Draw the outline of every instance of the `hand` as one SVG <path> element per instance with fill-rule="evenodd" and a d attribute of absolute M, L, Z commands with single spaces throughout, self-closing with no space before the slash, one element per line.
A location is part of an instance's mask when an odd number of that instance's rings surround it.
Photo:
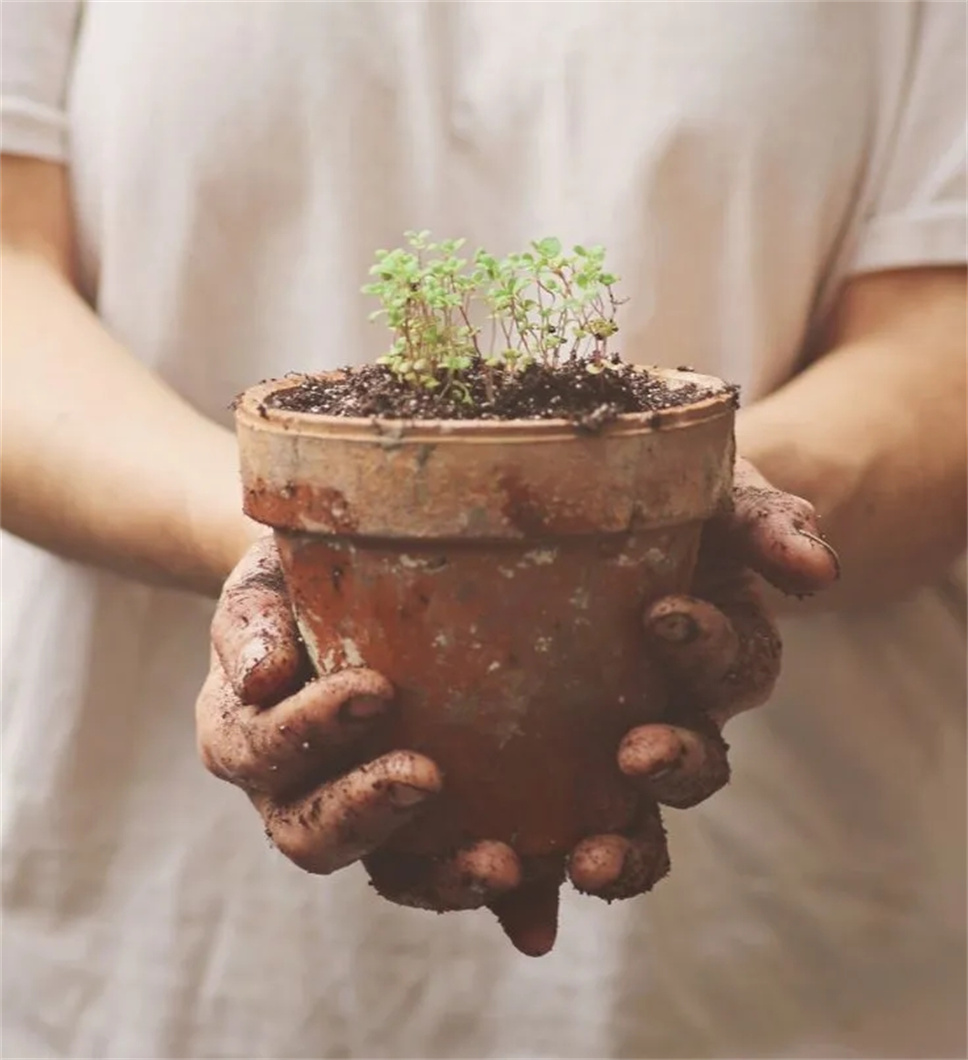
<path fill-rule="evenodd" d="M 379 893 L 402 904 L 438 909 L 492 907 L 514 944 L 526 954 L 546 953 L 554 939 L 562 866 L 522 863 L 503 842 L 481 841 L 445 859 L 406 857 L 380 854 L 381 844 L 442 789 L 435 763 L 413 752 L 397 751 L 360 766 L 354 751 L 390 707 L 392 688 L 382 676 L 363 668 L 313 680 L 288 603 L 272 538 L 267 537 L 252 549 L 226 583 L 213 624 L 211 670 L 197 702 L 198 744 L 207 769 L 244 789 L 263 818 L 267 833 L 281 851 L 306 871 L 327 874 L 362 858 Z M 644 893 L 669 869 L 657 802 L 685 808 L 709 796 L 729 779 L 725 745 L 719 731 L 728 718 L 766 700 L 777 676 L 780 649 L 776 631 L 757 595 L 751 569 L 786 591 L 806 594 L 836 579 L 836 558 L 818 535 L 810 505 L 772 489 L 746 462 L 737 463 L 734 513 L 707 527 L 695 585 L 696 597 L 670 597 L 653 604 L 645 618 L 646 640 L 667 662 L 676 696 L 668 724 L 642 726 L 629 733 L 619 749 L 619 767 L 643 787 L 642 814 L 633 835 L 586 838 L 574 851 L 566 868 L 578 889 L 610 899 Z"/>
<path fill-rule="evenodd" d="M 435 763 L 413 751 L 395 751 L 361 765 L 358 747 L 391 707 L 393 688 L 380 674 L 360 668 L 314 679 L 291 611 L 274 542 L 269 535 L 252 547 L 225 583 L 213 622 L 210 670 L 196 703 L 197 739 L 203 763 L 213 774 L 244 789 L 262 818 L 267 835 L 283 854 L 307 872 L 328 874 L 363 858 L 377 891 L 401 904 L 444 910 L 486 905 L 521 882 L 521 868 L 513 851 L 504 843 L 482 841 L 456 853 L 451 859 L 407 858 L 404 872 L 399 854 L 391 867 L 375 853 L 394 830 L 409 822 L 443 785 Z"/>
<path fill-rule="evenodd" d="M 625 736 L 618 750 L 619 768 L 639 785 L 643 794 L 638 825 L 631 834 L 588 837 L 573 850 L 566 870 L 578 890 L 610 900 L 643 894 L 669 871 L 669 860 L 658 805 L 688 809 L 723 788 L 729 778 L 728 748 L 721 729 L 735 715 L 767 702 L 780 670 L 781 640 L 757 586 L 758 576 L 789 595 L 806 596 L 831 585 L 840 576 L 837 555 L 820 534 L 811 504 L 774 488 L 746 460 L 736 460 L 732 512 L 708 523 L 704 531 L 693 589 L 695 595 L 666 597 L 652 604 L 644 617 L 647 646 L 663 660 L 669 675 L 674 702 L 667 723 L 638 726 Z M 492 905 L 513 942 L 527 952 L 546 952 L 554 942 L 556 905 L 549 882 L 520 888 Z"/>

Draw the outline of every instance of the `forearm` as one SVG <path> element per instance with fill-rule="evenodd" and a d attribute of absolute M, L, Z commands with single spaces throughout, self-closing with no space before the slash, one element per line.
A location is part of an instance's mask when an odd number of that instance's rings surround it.
<path fill-rule="evenodd" d="M 940 574 L 966 547 L 966 388 L 964 271 L 934 273 L 929 297 L 924 296 L 924 279 L 907 275 L 879 278 L 854 290 L 835 323 L 831 351 L 773 395 L 741 412 L 737 428 L 739 448 L 776 486 L 807 498 L 817 507 L 823 529 L 841 556 L 843 576 L 839 587 L 823 595 L 826 606 L 867 606 L 898 597 Z"/>
<path fill-rule="evenodd" d="M 50 259 L 27 248 L 6 246 L 3 253 L 2 339 L 4 359 L 2 406 L 2 527 L 52 551 L 149 581 L 214 594 L 257 531 L 242 517 L 234 440 L 230 432 L 206 420 L 113 340 Z"/>

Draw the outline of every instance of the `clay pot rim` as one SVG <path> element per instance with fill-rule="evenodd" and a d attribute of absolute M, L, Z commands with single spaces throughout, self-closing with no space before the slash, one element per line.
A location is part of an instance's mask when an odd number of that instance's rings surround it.
<path fill-rule="evenodd" d="M 378 442 L 390 439 L 396 444 L 449 440 L 466 443 L 500 441 L 504 443 L 535 443 L 594 436 L 578 430 L 573 422 L 561 418 L 498 420 L 410 420 L 351 417 L 292 411 L 266 406 L 265 401 L 276 392 L 296 387 L 307 378 L 343 377 L 345 370 L 320 373 L 292 373 L 283 378 L 264 381 L 249 388 L 238 398 L 235 411 L 238 420 L 248 420 L 252 425 L 308 435 Z M 736 408 L 735 391 L 718 378 L 695 372 L 654 366 L 636 366 L 671 382 L 692 383 L 715 392 L 699 400 L 663 410 L 622 414 L 607 424 L 598 434 L 612 436 L 637 435 L 686 427 L 730 413 Z"/>

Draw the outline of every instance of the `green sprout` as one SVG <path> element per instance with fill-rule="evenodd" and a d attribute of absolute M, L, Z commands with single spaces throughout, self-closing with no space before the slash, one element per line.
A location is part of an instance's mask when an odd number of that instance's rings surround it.
<path fill-rule="evenodd" d="M 461 377 L 476 361 L 484 366 L 487 395 L 491 399 L 500 373 L 521 372 L 536 364 L 552 370 L 567 359 L 584 361 L 589 372 L 599 373 L 615 363 L 608 357 L 608 342 L 617 332 L 616 314 L 620 303 L 613 290 L 618 278 L 604 269 L 605 248 L 576 246 L 564 254 L 560 240 L 551 237 L 532 242 L 528 250 L 499 259 L 481 249 L 471 257 L 461 257 L 464 239 L 430 242 L 430 232 L 406 232 L 406 248 L 378 251 L 364 293 L 377 297 L 382 306 L 370 318 L 383 319 L 394 337 L 389 351 L 380 359 L 402 382 L 417 388 L 442 389 L 471 400 Z"/>

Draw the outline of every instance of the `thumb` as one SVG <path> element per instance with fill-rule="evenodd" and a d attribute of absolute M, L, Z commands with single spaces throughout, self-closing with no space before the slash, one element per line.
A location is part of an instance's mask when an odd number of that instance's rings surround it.
<path fill-rule="evenodd" d="M 724 529 L 747 565 L 781 591 L 798 595 L 810 594 L 828 587 L 839 579 L 840 569 L 837 554 L 824 538 L 813 505 L 803 498 L 786 493 L 770 484 L 748 461 L 738 457 L 736 461 L 733 496 L 734 510 L 725 519 Z"/>
<path fill-rule="evenodd" d="M 253 545 L 226 581 L 213 620 L 211 632 L 213 645 L 225 672 L 242 703 L 263 707 L 272 706 L 299 688 L 310 674 L 290 605 L 274 540 L 270 534 Z"/>

